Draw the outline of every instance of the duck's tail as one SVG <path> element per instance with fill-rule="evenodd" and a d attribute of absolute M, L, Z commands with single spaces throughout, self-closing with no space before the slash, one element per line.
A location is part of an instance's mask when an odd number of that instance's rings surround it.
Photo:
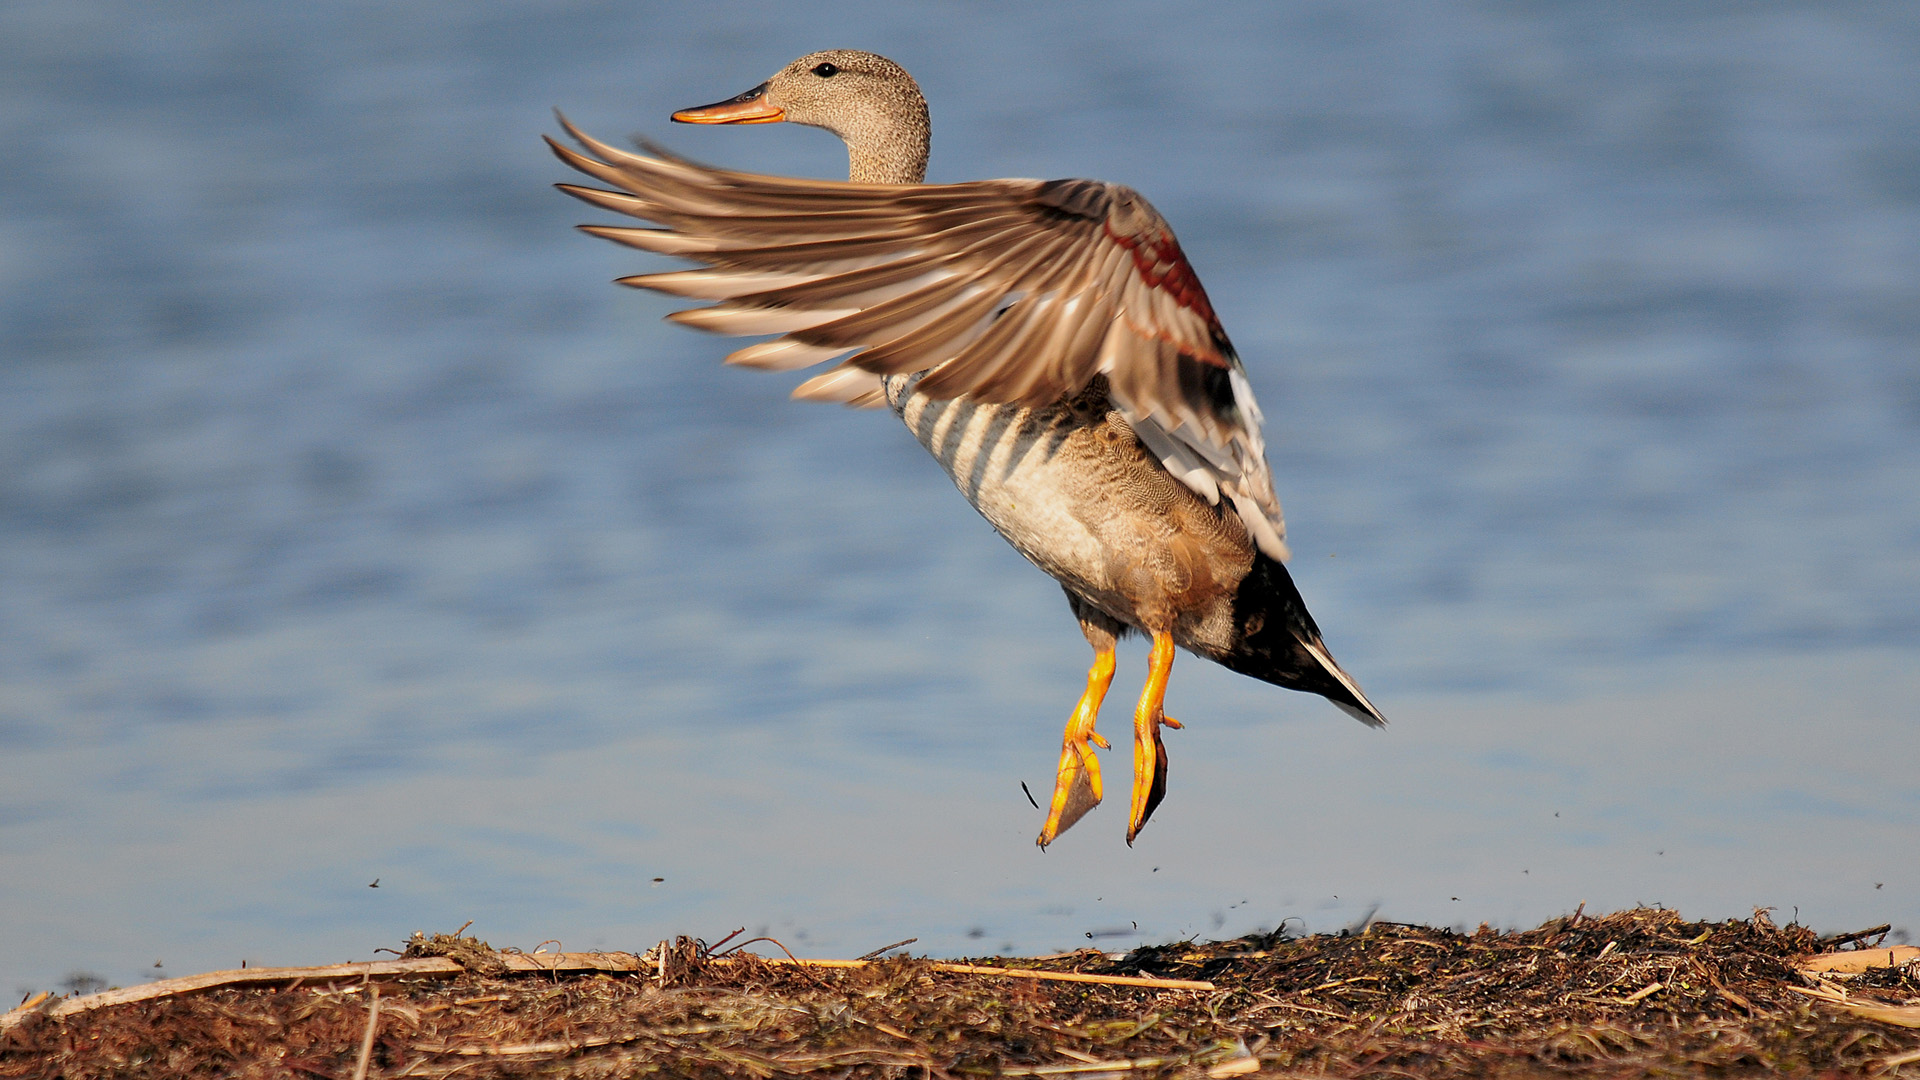
<path fill-rule="evenodd" d="M 1375 728 L 1386 724 L 1385 716 L 1369 701 L 1357 682 L 1333 660 L 1285 565 L 1256 550 L 1252 568 L 1239 585 L 1234 602 L 1235 641 L 1232 651 L 1217 661 L 1230 669 L 1290 689 L 1320 694 L 1359 721 Z"/>

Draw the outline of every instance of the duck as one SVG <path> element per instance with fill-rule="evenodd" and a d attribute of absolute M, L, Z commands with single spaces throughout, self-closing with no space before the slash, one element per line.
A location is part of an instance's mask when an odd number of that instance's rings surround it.
<path fill-rule="evenodd" d="M 669 320 L 707 332 L 764 337 L 726 356 L 727 363 L 780 372 L 831 364 L 793 389 L 793 398 L 891 409 L 999 535 L 1059 583 L 1094 657 L 1064 730 L 1054 789 L 1037 843 L 1043 850 L 1104 800 L 1097 716 L 1116 672 L 1116 640 L 1136 632 L 1150 641 L 1147 675 L 1133 714 L 1133 771 L 1126 839 L 1130 847 L 1167 792 L 1168 759 L 1162 731 L 1183 726 L 1163 710 L 1176 647 L 1268 684 L 1322 696 L 1367 726 L 1383 727 L 1386 718 L 1330 653 L 1288 570 L 1284 520 L 1264 450 L 1262 419 L 1246 370 L 1168 222 L 1134 189 L 1087 179 L 924 182 L 932 138 L 926 98 L 902 66 L 870 51 L 828 50 L 802 56 L 744 94 L 673 113 L 673 121 L 695 125 L 791 123 L 827 129 L 848 152 L 848 180 L 780 177 L 702 165 L 641 139 L 636 153 L 594 139 L 558 116 L 575 149 L 548 135 L 546 142 L 563 163 L 607 186 L 557 184 L 561 192 L 645 225 L 580 225 L 584 233 L 642 251 L 690 260 L 696 267 L 622 277 L 617 283 L 711 304 L 673 312 Z"/>

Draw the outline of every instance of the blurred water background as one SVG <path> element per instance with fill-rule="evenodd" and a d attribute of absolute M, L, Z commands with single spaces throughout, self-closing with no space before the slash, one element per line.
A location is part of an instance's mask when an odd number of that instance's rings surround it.
<path fill-rule="evenodd" d="M 1895 4 L 1150 4 L 125 3 L 15 0 L 0 12 L 0 992 L 55 987 L 76 971 L 118 984 L 238 965 L 336 962 L 466 922 L 495 945 L 640 948 L 663 936 L 766 929 L 803 954 L 851 956 L 910 935 L 934 955 L 1043 950 L 1390 919 L 1497 926 L 1644 901 L 1715 919 L 1766 906 L 1825 930 L 1920 923 L 1920 789 L 1914 781 L 1920 662 L 1920 8 Z M 1335 652 L 1395 722 L 1376 735 L 1326 706 L 1182 657 L 1172 682 L 1171 795 L 1134 850 L 1123 845 L 1124 792 L 1042 855 L 1021 780 L 1043 797 L 1088 654 L 1056 587 L 991 533 L 890 415 L 788 403 L 789 378 L 720 367 L 727 343 L 660 323 L 668 303 L 606 284 L 657 262 L 571 232 L 598 215 L 549 189 L 569 176 L 538 142 L 555 106 L 605 138 L 645 132 L 699 158 L 760 171 L 844 176 L 838 142 L 811 128 L 669 129 L 670 110 L 732 95 L 816 47 L 867 47 L 901 60 L 932 99 L 935 178 L 1096 176 L 1141 188 L 1174 224 L 1253 374 L 1302 587 Z M 1121 736 L 1144 661 L 1126 648 L 1105 727 Z"/>

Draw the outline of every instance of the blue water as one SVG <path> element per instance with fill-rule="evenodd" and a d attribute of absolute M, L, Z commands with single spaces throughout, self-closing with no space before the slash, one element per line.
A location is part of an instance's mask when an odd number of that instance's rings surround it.
<path fill-rule="evenodd" d="M 0 932 L 0 990 L 53 987 L 78 970 L 121 984 L 221 967 L 360 959 L 416 930 L 472 929 L 498 945 L 639 948 L 665 935 L 765 928 L 801 952 L 849 956 L 910 935 L 934 954 L 1046 949 L 1384 918 L 1497 925 L 1646 901 L 1716 918 L 1768 904 L 1825 930 L 1920 921 L 1920 792 L 1913 780 L 1920 695 L 1920 14 L 1902 5 L 1253 4 L 833 5 L 78 4 L 20 0 L 0 10 Z M 800 52 L 841 45 L 886 52 L 915 72 L 933 102 L 933 179 L 1088 175 L 1135 185 L 1172 221 L 1253 375 L 1301 586 L 1336 653 L 1395 723 L 1376 735 L 1325 706 L 1182 657 L 1173 677 L 1172 793 L 1132 851 L 1117 807 L 1101 808 L 1043 856 L 1020 781 L 1043 796 L 1088 654 L 1056 588 L 993 535 L 891 417 L 787 402 L 793 378 L 720 367 L 727 344 L 659 322 L 669 304 L 606 284 L 652 262 L 570 230 L 595 214 L 549 189 L 569 176 L 538 144 L 555 107 L 602 136 L 647 133 L 702 159 L 771 172 L 843 174 L 843 151 L 811 128 L 670 129 L 666 113 L 750 87 Z M 1117 735 L 1144 663 L 1126 648 L 1107 727 Z"/>

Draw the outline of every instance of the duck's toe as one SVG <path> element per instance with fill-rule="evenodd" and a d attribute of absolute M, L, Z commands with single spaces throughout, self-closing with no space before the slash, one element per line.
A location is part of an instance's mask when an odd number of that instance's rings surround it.
<path fill-rule="evenodd" d="M 1157 725 L 1148 732 L 1137 734 L 1135 745 L 1135 770 L 1130 819 L 1126 838 L 1129 847 L 1165 796 L 1168 759 Z"/>
<path fill-rule="evenodd" d="M 1164 715 L 1164 699 L 1174 654 L 1174 644 L 1170 633 L 1154 632 L 1149 674 L 1135 713 L 1134 773 L 1127 841 L 1130 846 L 1165 795 L 1168 759 L 1160 733 L 1162 725 L 1179 728 L 1181 724 Z"/>
<path fill-rule="evenodd" d="M 1085 743 L 1064 749 L 1047 820 L 1036 841 L 1043 849 L 1102 801 L 1102 783 L 1098 763 L 1090 748 Z"/>
<path fill-rule="evenodd" d="M 1087 677 L 1087 686 L 1063 732 L 1063 746 L 1047 820 L 1036 842 L 1043 849 L 1097 805 L 1103 798 L 1102 778 L 1093 747 L 1108 748 L 1108 742 L 1094 730 L 1098 712 L 1114 673 L 1115 657 L 1110 644 L 1106 648 L 1098 650 Z"/>

